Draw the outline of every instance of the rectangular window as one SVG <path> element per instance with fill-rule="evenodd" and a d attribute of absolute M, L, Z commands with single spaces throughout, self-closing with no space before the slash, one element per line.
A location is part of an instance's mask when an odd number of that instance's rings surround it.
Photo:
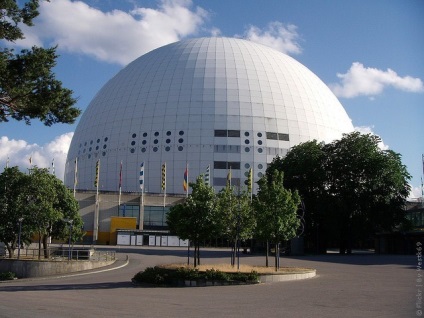
<path fill-rule="evenodd" d="M 240 137 L 240 130 L 228 130 L 228 137 Z"/>
<path fill-rule="evenodd" d="M 278 134 L 273 132 L 266 132 L 266 138 L 269 139 L 274 140 L 278 140 Z"/>
<path fill-rule="evenodd" d="M 214 169 L 227 169 L 227 162 L 223 161 L 214 161 Z"/>
<path fill-rule="evenodd" d="M 139 224 L 140 206 L 138 205 L 121 204 L 119 207 L 118 217 L 136 217 L 137 219 L 137 224 Z"/>
<path fill-rule="evenodd" d="M 227 130 L 215 130 L 214 136 L 217 137 L 227 137 Z"/>
<path fill-rule="evenodd" d="M 282 141 L 289 141 L 289 134 L 279 133 L 278 134 L 278 139 Z"/>
<path fill-rule="evenodd" d="M 231 168 L 232 169 L 236 170 L 240 170 L 240 166 L 241 166 L 240 162 L 232 162 L 218 161 L 214 161 L 214 169 L 220 169 L 227 170 Z"/>
<path fill-rule="evenodd" d="M 157 206 L 144 206 L 144 217 L 143 224 L 144 228 L 165 227 L 167 226 L 166 220 L 166 216 L 169 211 L 169 207 Z"/>

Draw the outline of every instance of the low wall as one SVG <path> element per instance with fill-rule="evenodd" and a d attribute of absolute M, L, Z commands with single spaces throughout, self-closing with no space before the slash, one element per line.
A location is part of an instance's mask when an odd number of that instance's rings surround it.
<path fill-rule="evenodd" d="M 104 261 L 77 260 L 65 261 L 49 261 L 5 259 L 0 259 L 0 272 L 14 272 L 18 278 L 29 278 L 47 276 L 64 274 L 68 274 L 74 272 L 89 270 L 106 266 L 113 264 L 116 260 Z"/>
<path fill-rule="evenodd" d="M 273 274 L 261 274 L 260 277 L 260 282 L 263 283 L 270 283 L 275 282 L 288 281 L 304 279 L 311 278 L 316 276 L 316 270 L 313 270 L 309 271 L 300 273 L 282 274 L 277 274 L 279 273 Z"/>

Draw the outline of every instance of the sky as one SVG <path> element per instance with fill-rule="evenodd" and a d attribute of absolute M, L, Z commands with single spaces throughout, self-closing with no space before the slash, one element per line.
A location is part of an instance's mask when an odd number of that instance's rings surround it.
<path fill-rule="evenodd" d="M 14 43 L 16 51 L 36 45 L 46 47 L 57 46 L 58 60 L 54 72 L 65 87 L 71 89 L 78 100 L 77 107 L 84 111 L 101 87 L 132 60 L 158 47 L 187 38 L 218 36 L 243 38 L 269 46 L 291 56 L 307 67 L 329 86 L 345 108 L 356 130 L 381 136 L 381 147 L 401 154 L 403 163 L 412 177 L 410 199 L 422 197 L 422 189 L 424 142 L 424 0 L 322 0 L 318 1 L 300 0 L 231 0 L 154 0 L 88 0 L 84 1 L 54 0 L 41 3 L 40 14 L 34 21 L 34 27 L 24 27 L 25 39 Z M 0 166 L 19 166 L 24 169 L 29 168 L 31 156 L 33 165 L 53 169 L 58 178 L 63 179 L 67 151 L 79 120 L 72 124 L 57 124 L 49 128 L 34 120 L 29 127 L 23 122 L 0 123 Z M 0 46 L 11 45 L 3 42 Z"/>

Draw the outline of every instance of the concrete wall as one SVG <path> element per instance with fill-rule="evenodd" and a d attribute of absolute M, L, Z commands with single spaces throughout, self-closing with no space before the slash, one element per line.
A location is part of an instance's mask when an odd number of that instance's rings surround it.
<path fill-rule="evenodd" d="M 18 278 L 27 278 L 47 276 L 64 274 L 68 274 L 74 272 L 93 269 L 113 264 L 116 260 L 106 261 L 66 261 L 49 261 L 27 260 L 3 259 L 0 262 L 0 272 L 14 272 Z"/>

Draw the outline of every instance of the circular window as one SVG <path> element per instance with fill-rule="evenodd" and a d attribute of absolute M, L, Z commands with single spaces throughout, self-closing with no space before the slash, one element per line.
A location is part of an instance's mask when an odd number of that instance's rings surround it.
<path fill-rule="evenodd" d="M 262 148 L 258 148 L 258 152 L 261 153 L 263 152 L 263 149 Z"/>
<path fill-rule="evenodd" d="M 263 174 L 264 173 L 260 172 L 257 174 L 260 179 L 263 175 Z"/>
<path fill-rule="evenodd" d="M 106 149 L 107 147 L 107 145 L 103 145 L 103 149 Z"/>
<path fill-rule="evenodd" d="M 184 141 L 183 137 L 182 139 L 181 137 L 178 141 L 179 143 L 183 143 Z"/>
<path fill-rule="evenodd" d="M 170 147 L 168 146 L 166 147 L 165 148 L 166 151 L 170 151 Z"/>
<path fill-rule="evenodd" d="M 142 143 L 144 145 L 146 145 L 147 141 L 145 140 L 143 140 Z"/>
<path fill-rule="evenodd" d="M 91 146 L 93 144 L 93 140 L 91 140 L 90 143 Z"/>
<path fill-rule="evenodd" d="M 84 145 L 85 147 L 87 144 L 87 142 L 85 142 Z"/>
<path fill-rule="evenodd" d="M 245 144 L 249 144 L 250 142 L 247 138 L 245 141 Z"/>
<path fill-rule="evenodd" d="M 132 153 L 136 152 L 135 151 L 135 148 L 131 148 L 130 151 Z"/>
<path fill-rule="evenodd" d="M 88 157 L 89 160 L 91 158 L 91 154 L 89 154 Z"/>
<path fill-rule="evenodd" d="M 262 133 L 258 132 L 260 133 L 257 133 L 258 138 L 259 137 L 262 137 Z"/>
<path fill-rule="evenodd" d="M 143 134 L 143 137 L 147 137 L 147 133 L 145 131 Z"/>
<path fill-rule="evenodd" d="M 263 165 L 262 164 L 258 164 L 258 169 L 263 169 Z"/>
<path fill-rule="evenodd" d="M 142 147 L 144 148 L 141 148 L 141 152 L 145 153 L 146 152 L 146 148 Z"/>
<path fill-rule="evenodd" d="M 136 138 L 137 135 L 134 133 L 132 134 L 132 138 Z"/>
<path fill-rule="evenodd" d="M 108 137 L 104 138 L 104 141 L 107 142 L 108 141 Z"/>
<path fill-rule="evenodd" d="M 84 149 L 83 152 L 84 154 L 86 151 L 86 149 Z"/>
<path fill-rule="evenodd" d="M 159 134 L 159 132 L 155 132 L 154 135 L 154 136 L 158 136 Z"/>
<path fill-rule="evenodd" d="M 246 163 L 245 166 L 246 169 L 249 169 L 250 168 L 250 164 Z"/>
<path fill-rule="evenodd" d="M 250 135 L 249 132 L 245 132 L 244 136 L 245 135 L 247 137 Z"/>
<path fill-rule="evenodd" d="M 155 139 L 154 142 L 154 144 L 158 144 L 158 139 Z"/>
<path fill-rule="evenodd" d="M 134 141 L 132 141 L 131 144 L 133 146 L 137 143 Z"/>
<path fill-rule="evenodd" d="M 158 147 L 154 147 L 153 150 L 155 152 L 159 151 L 158 150 Z"/>
<path fill-rule="evenodd" d="M 99 150 L 99 146 L 96 146 L 96 150 Z"/>
<path fill-rule="evenodd" d="M 171 135 L 171 131 L 167 131 L 166 135 L 169 136 Z"/>
<path fill-rule="evenodd" d="M 106 154 L 106 152 L 102 152 L 102 156 L 105 156 Z"/>
<path fill-rule="evenodd" d="M 179 151 L 182 151 L 183 149 L 182 145 L 181 147 L 180 145 L 178 148 Z"/>
<path fill-rule="evenodd" d="M 179 135 L 181 136 L 184 135 L 184 131 L 179 131 Z"/>
<path fill-rule="evenodd" d="M 90 147 L 89 149 L 90 153 L 92 151 L 92 147 Z"/>
<path fill-rule="evenodd" d="M 82 145 L 81 142 L 79 146 L 81 149 Z"/>
<path fill-rule="evenodd" d="M 250 152 L 250 148 L 249 147 L 245 147 L 245 152 Z"/>
<path fill-rule="evenodd" d="M 246 171 L 244 174 L 245 177 L 249 177 L 249 171 Z"/>
<path fill-rule="evenodd" d="M 97 143 L 100 143 L 100 139 L 97 139 Z"/>
<path fill-rule="evenodd" d="M 168 144 L 172 141 L 170 139 L 166 139 L 166 143 Z"/>
<path fill-rule="evenodd" d="M 258 140 L 258 144 L 261 145 L 262 145 L 262 141 L 260 140 Z"/>

